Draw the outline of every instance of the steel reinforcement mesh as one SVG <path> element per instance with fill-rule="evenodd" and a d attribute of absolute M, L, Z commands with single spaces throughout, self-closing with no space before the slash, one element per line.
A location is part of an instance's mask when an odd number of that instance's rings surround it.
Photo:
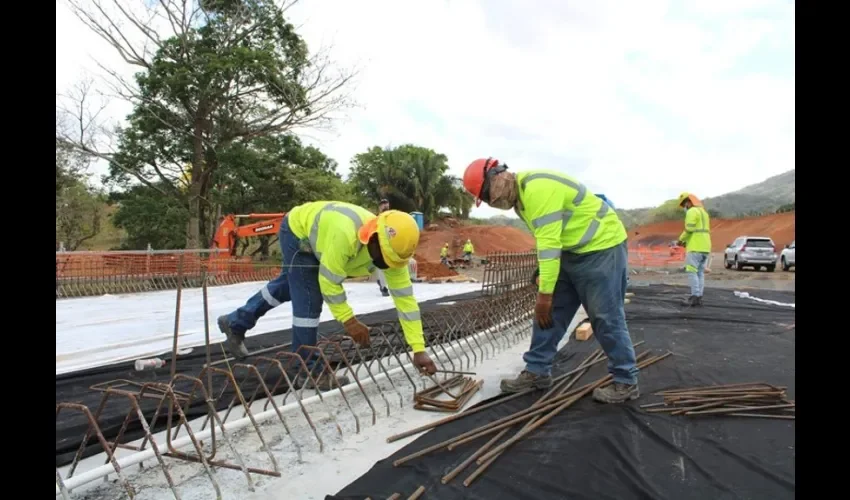
<path fill-rule="evenodd" d="M 351 408 L 354 397 L 368 405 L 373 425 L 381 414 L 389 416 L 397 403 L 403 409 L 408 403 L 391 375 L 403 373 L 402 383 L 415 393 L 424 389 L 423 379 L 412 367 L 413 356 L 397 320 L 370 324 L 371 343 L 362 347 L 338 332 L 321 338 L 317 345 L 294 353 L 286 346 L 255 352 L 245 360 L 209 363 L 196 374 L 178 373 L 147 382 L 119 379 L 93 385 L 88 389 L 101 394 L 99 404 L 92 408 L 74 401 L 56 402 L 57 441 L 61 425 L 82 429 L 75 442 L 76 450 L 71 459 L 61 459 L 57 442 L 56 492 L 69 499 L 71 490 L 107 474 L 113 474 L 131 499 L 137 492 L 115 453 L 118 448 L 139 453 L 149 450 L 175 498 L 181 498 L 165 458 L 196 463 L 220 497 L 221 490 L 213 470 L 218 467 L 242 471 L 251 490 L 254 474 L 280 476 L 279 467 L 265 436 L 269 425 L 281 425 L 289 436 L 289 423 L 281 410 L 288 402 L 299 406 L 302 418 L 310 425 L 318 451 L 323 450 L 323 439 L 305 403 L 305 385 L 315 384 L 326 372 L 346 376 L 350 382 L 344 387 L 333 387 L 349 409 L 340 418 L 350 418 L 358 434 L 361 428 L 360 416 Z M 487 256 L 480 295 L 422 312 L 422 319 L 428 350 L 441 372 L 430 379 L 435 385 L 517 343 L 529 334 L 536 292 L 532 277 L 537 265 L 535 252 L 494 254 Z M 265 467 L 248 467 L 232 441 L 239 439 L 226 425 L 237 420 L 256 436 L 269 461 Z M 195 261 L 186 257 L 177 261 L 175 283 L 179 291 L 188 276 L 196 276 L 204 289 L 217 277 L 193 266 Z M 106 460 L 99 476 L 93 472 L 75 473 L 81 459 L 105 451 Z M 334 413 L 330 412 L 340 436 L 344 432 Z M 228 458 L 215 457 L 223 445 L 229 453 Z M 165 445 L 154 436 L 165 431 Z M 180 447 L 174 443 L 184 436 L 189 440 Z M 312 371 L 306 366 L 309 359 L 316 360 Z M 364 387 L 370 380 L 377 393 Z M 63 475 L 58 468 L 71 464 Z M 300 451 L 304 443 L 296 443 L 292 445 Z M 377 379 L 390 382 L 388 386 L 379 384 Z M 122 417 L 115 421 L 115 407 Z M 205 429 L 208 435 L 196 436 Z"/>

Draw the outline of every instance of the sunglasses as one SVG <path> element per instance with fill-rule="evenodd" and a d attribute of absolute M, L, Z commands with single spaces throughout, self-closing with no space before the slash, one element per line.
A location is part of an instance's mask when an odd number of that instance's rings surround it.
<path fill-rule="evenodd" d="M 493 177 L 507 170 L 507 165 L 503 164 L 494 166 L 488 169 L 490 165 L 494 164 L 498 161 L 491 158 L 486 159 L 483 169 L 484 179 L 480 193 L 478 195 L 478 199 L 490 205 L 490 182 Z"/>

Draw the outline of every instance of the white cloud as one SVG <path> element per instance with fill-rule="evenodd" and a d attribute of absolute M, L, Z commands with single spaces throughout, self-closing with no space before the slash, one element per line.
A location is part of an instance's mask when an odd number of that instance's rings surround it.
<path fill-rule="evenodd" d="M 466 164 L 476 157 L 493 155 L 517 170 L 548 168 L 570 173 L 623 208 L 653 205 L 688 189 L 704 197 L 721 194 L 794 168 L 794 5 L 786 1 L 696 0 L 686 2 L 658 0 L 595 0 L 591 2 L 484 0 L 358 0 L 303 0 L 289 11 L 312 47 L 334 42 L 333 57 L 346 66 L 362 66 L 355 95 L 362 106 L 339 122 L 335 134 L 309 134 L 346 172 L 351 156 L 372 146 L 413 142 L 447 154 L 454 174 L 461 175 Z M 57 43 L 57 85 L 72 80 L 83 54 L 107 54 L 81 28 L 67 24 L 63 44 Z M 481 216 L 499 212 L 481 208 Z M 61 28 L 57 13 L 57 41 Z"/>

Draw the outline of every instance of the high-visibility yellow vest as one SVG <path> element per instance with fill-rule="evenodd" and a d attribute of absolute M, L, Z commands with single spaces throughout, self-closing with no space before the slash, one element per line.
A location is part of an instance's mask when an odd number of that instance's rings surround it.
<path fill-rule="evenodd" d="M 625 241 L 627 237 L 626 230 L 613 208 L 588 190 L 584 185 L 571 177 L 556 171 L 544 170 L 524 171 L 517 174 L 518 194 L 516 213 L 528 226 L 536 240 L 540 273 L 539 292 L 552 294 L 559 274 L 561 253 L 565 251 L 580 254 L 611 248 Z"/>
<path fill-rule="evenodd" d="M 679 237 L 680 241 L 684 242 L 688 252 L 692 252 L 711 253 L 710 218 L 708 212 L 702 207 L 693 206 L 686 211 L 685 222 L 685 228 Z"/>
<path fill-rule="evenodd" d="M 364 208 L 344 202 L 319 201 L 302 204 L 292 209 L 288 215 L 290 230 L 301 242 L 301 248 L 313 253 L 319 261 L 319 285 L 324 301 L 328 306 L 335 319 L 343 323 L 355 315 L 349 304 L 342 284 L 346 277 L 368 276 L 376 269 L 365 245 L 361 244 L 358 238 L 358 231 L 363 224 L 376 216 Z M 415 352 L 425 351 L 425 344 L 419 306 L 414 296 L 408 266 L 383 270 L 384 277 L 396 309 L 407 342 Z"/>

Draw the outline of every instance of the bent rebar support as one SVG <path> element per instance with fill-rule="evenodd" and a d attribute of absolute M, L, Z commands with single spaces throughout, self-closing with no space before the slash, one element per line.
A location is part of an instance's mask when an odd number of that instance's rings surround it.
<path fill-rule="evenodd" d="M 377 423 L 379 413 L 371 399 L 376 393 L 381 399 L 388 418 L 391 414 L 391 392 L 396 394 L 400 408 L 421 404 L 415 399 L 428 385 L 458 387 L 465 404 L 478 385 L 470 382 L 457 386 L 458 372 L 469 370 L 529 335 L 536 290 L 530 279 L 537 265 L 535 252 L 515 254 L 506 253 L 487 256 L 480 295 L 421 311 L 427 350 L 440 370 L 430 382 L 413 368 L 413 357 L 398 321 L 370 324 L 371 342 L 363 347 L 341 333 L 324 337 L 314 346 L 304 346 L 296 353 L 287 346 L 263 350 L 238 363 L 228 359 L 208 364 L 195 376 L 175 372 L 169 381 L 141 383 L 118 379 L 90 387 L 104 394 L 94 414 L 86 406 L 74 403 L 57 403 L 57 418 L 61 409 L 82 411 L 89 423 L 80 445 L 65 475 L 56 470 L 56 494 L 69 499 L 73 490 L 101 478 L 117 474 L 120 485 L 131 499 L 136 494 L 125 472 L 128 466 L 152 460 L 176 499 L 181 498 L 167 460 L 176 460 L 200 464 L 218 499 L 222 494 L 215 475 L 218 467 L 241 471 L 253 491 L 252 475 L 281 476 L 272 444 L 290 449 L 282 440 L 287 437 L 300 462 L 304 444 L 298 441 L 294 427 L 305 424 L 315 438 L 320 454 L 326 447 L 321 431 L 335 428 L 340 440 L 343 436 L 342 420 L 353 421 L 355 434 L 361 432 L 357 407 L 369 409 L 373 426 Z M 99 422 L 109 400 L 126 402 L 126 416 L 119 430 L 106 436 Z M 97 446 L 107 454 L 104 465 L 75 474 L 87 446 Z M 237 450 L 238 435 L 249 429 L 259 440 L 259 450 Z M 131 443 L 125 436 L 130 424 L 138 419 L 144 437 Z M 249 457 L 265 454 L 272 468 L 249 466 Z M 120 448 L 134 453 L 118 458 L 114 452 Z M 276 431 L 281 436 L 268 440 L 264 435 Z M 337 381 L 344 376 L 350 379 L 344 386 Z M 289 412 L 300 413 L 304 418 L 294 418 Z M 188 446 L 194 453 L 178 451 Z M 323 409 L 317 420 L 316 407 Z M 227 458 L 215 458 L 226 451 Z M 89 443 L 94 435 L 98 442 Z M 218 445 L 221 439 L 227 448 Z"/>

